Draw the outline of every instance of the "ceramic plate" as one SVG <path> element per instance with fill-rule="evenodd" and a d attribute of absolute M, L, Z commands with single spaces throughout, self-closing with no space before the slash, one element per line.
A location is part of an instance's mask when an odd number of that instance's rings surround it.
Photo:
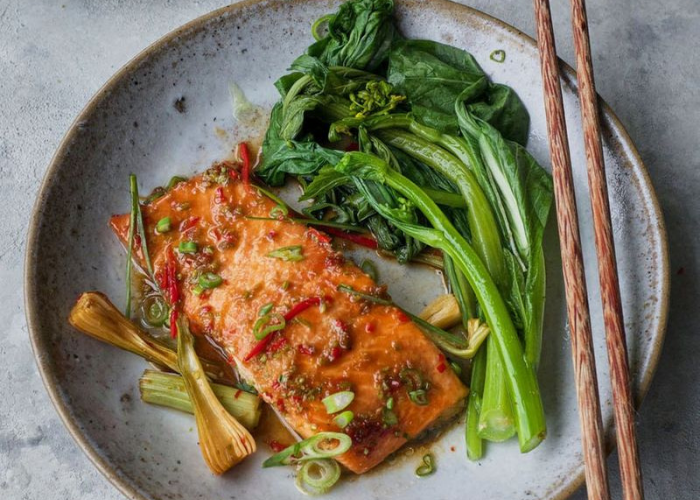
<path fill-rule="evenodd" d="M 192 417 L 140 403 L 136 383 L 145 366 L 143 360 L 78 334 L 65 322 L 70 308 L 80 291 L 101 289 L 120 305 L 123 300 L 125 255 L 106 224 L 110 214 L 129 211 L 128 173 L 137 173 L 143 193 L 177 174 L 191 174 L 230 154 L 233 144 L 260 132 L 234 124 L 227 85 L 235 81 L 253 102 L 268 109 L 277 98 L 273 83 L 311 40 L 311 22 L 336 8 L 338 1 L 247 1 L 209 14 L 178 29 L 144 51 L 118 73 L 92 99 L 67 134 L 48 171 L 39 196 L 29 238 L 26 271 L 26 302 L 32 342 L 44 382 L 66 426 L 97 467 L 130 499 L 257 499 L 298 497 L 288 467 L 262 471 L 260 465 L 268 453 L 262 445 L 256 455 L 222 477 L 211 476 L 200 455 Z M 543 355 L 539 377 L 548 421 L 549 438 L 533 452 L 521 456 L 514 441 L 489 447 L 483 460 L 474 464 L 465 458 L 462 425 L 453 426 L 431 448 L 437 459 L 438 473 L 424 480 L 413 475 L 420 457 L 406 452 L 374 473 L 340 482 L 329 497 L 335 499 L 433 499 L 466 498 L 499 499 L 563 499 L 582 483 L 582 455 L 556 230 L 552 221 L 546 239 L 548 294 Z M 611 110 L 604 105 L 605 150 L 630 356 L 636 394 L 641 398 L 649 386 L 660 351 L 667 314 L 668 266 L 663 221 L 650 181 L 633 144 Z M 549 169 L 540 74 L 536 47 L 531 39 L 499 21 L 471 9 L 444 1 L 403 0 L 397 3 L 398 23 L 405 36 L 437 40 L 470 50 L 495 81 L 514 86 L 532 115 L 529 150 Z M 595 255 L 575 81 L 569 68 L 564 74 L 564 92 L 574 164 L 585 258 L 593 264 Z M 441 291 L 440 278 L 424 270 L 384 265 L 380 272 L 398 303 L 415 311 Z M 612 408 L 595 265 L 587 266 L 605 427 L 611 437 Z M 502 65 L 488 59 L 496 48 L 507 52 Z"/>

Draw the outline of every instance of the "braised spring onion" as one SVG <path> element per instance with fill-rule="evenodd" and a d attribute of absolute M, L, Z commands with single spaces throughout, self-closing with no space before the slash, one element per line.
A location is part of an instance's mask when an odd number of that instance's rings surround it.
<path fill-rule="evenodd" d="M 146 370 L 139 380 L 139 387 L 142 400 L 148 403 L 167 407 L 189 413 L 194 413 L 194 409 L 188 395 L 183 378 L 179 375 L 152 370 Z M 245 427 L 250 430 L 257 427 L 261 414 L 261 400 L 256 396 L 237 388 L 220 384 L 211 384 L 212 389 L 217 398 L 228 412 L 237 419 Z"/>
<path fill-rule="evenodd" d="M 98 292 L 85 292 L 79 297 L 72 309 L 69 316 L 69 322 L 73 327 L 94 338 L 137 355 L 148 361 L 176 372 L 178 371 L 177 356 L 173 350 L 159 343 L 122 314 L 109 300 L 105 295 Z M 221 366 L 206 360 L 201 360 L 206 373 L 211 380 L 226 381 Z"/>
<path fill-rule="evenodd" d="M 180 316 L 177 321 L 178 366 L 193 408 L 198 431 L 199 442 L 203 457 L 212 472 L 222 474 L 256 450 L 256 444 L 249 432 L 225 409 L 217 398 L 204 373 L 202 366 L 194 348 L 194 341 L 186 318 Z"/>

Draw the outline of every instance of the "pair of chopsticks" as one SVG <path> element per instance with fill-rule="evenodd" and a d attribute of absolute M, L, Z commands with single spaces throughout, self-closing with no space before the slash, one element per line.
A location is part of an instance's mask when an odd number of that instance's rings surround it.
<path fill-rule="evenodd" d="M 546 114 L 553 171 L 555 196 L 571 342 L 581 426 L 588 499 L 605 500 L 610 498 L 606 466 L 598 389 L 585 278 L 569 149 L 549 0 L 534 0 L 537 24 L 537 34 L 544 89 Z M 593 74 L 588 26 L 584 0 L 571 0 L 579 95 L 581 105 L 590 195 L 592 207 L 600 284 L 614 404 L 614 410 L 623 495 L 624 500 L 643 500 L 643 491 L 634 421 L 634 409 L 630 381 L 620 294 L 601 140 L 600 121 Z"/>

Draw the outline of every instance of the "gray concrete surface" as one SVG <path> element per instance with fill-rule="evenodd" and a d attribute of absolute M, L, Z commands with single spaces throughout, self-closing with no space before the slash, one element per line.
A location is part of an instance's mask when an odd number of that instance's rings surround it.
<path fill-rule="evenodd" d="M 146 45 L 186 21 L 226 3 L 221 1 L 129 0 L 94 2 L 88 0 L 36 1 L 0 0 L 0 236 L 0 298 L 4 328 L 0 337 L 0 499 L 89 499 L 116 500 L 123 497 L 95 470 L 64 429 L 43 388 L 30 350 L 22 303 L 22 268 L 26 231 L 34 198 L 53 152 L 75 116 L 104 81 Z M 656 377 L 639 415 L 640 445 L 648 499 L 694 500 L 700 497 L 700 392 L 696 387 L 700 376 L 700 355 L 698 273 L 700 266 L 700 157 L 698 153 L 700 113 L 700 3 L 696 0 L 589 0 L 589 10 L 598 88 L 628 129 L 650 171 L 666 217 L 671 253 L 672 285 L 671 310 L 667 340 Z M 534 30 L 532 7 L 527 0 L 462 0 L 532 34 Z M 560 54 L 568 61 L 573 61 L 567 1 L 558 1 L 554 7 Z M 614 489 L 619 498 L 619 479 L 614 455 L 610 461 Z M 584 490 L 573 498 L 585 498 Z"/>

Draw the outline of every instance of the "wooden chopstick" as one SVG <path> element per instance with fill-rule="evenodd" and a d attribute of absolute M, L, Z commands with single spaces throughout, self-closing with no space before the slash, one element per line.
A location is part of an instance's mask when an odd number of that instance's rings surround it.
<path fill-rule="evenodd" d="M 549 0 L 534 0 L 537 25 L 537 35 L 545 98 L 545 106 L 554 184 L 555 201 L 563 267 L 566 300 L 570 329 L 570 335 L 582 437 L 582 442 L 588 497 L 595 500 L 606 500 L 610 498 L 603 444 L 603 435 L 588 303 L 570 156 L 560 82 L 559 68 L 554 39 Z"/>
<path fill-rule="evenodd" d="M 598 102 L 595 88 L 586 10 L 584 0 L 571 0 L 572 16 L 580 104 L 582 113 L 583 129 L 587 162 L 588 181 L 592 208 L 600 285 L 614 405 L 619 461 L 624 500 L 640 500 L 644 497 L 634 421 L 634 407 L 628 365 L 623 316 L 618 278 L 602 147 Z"/>

